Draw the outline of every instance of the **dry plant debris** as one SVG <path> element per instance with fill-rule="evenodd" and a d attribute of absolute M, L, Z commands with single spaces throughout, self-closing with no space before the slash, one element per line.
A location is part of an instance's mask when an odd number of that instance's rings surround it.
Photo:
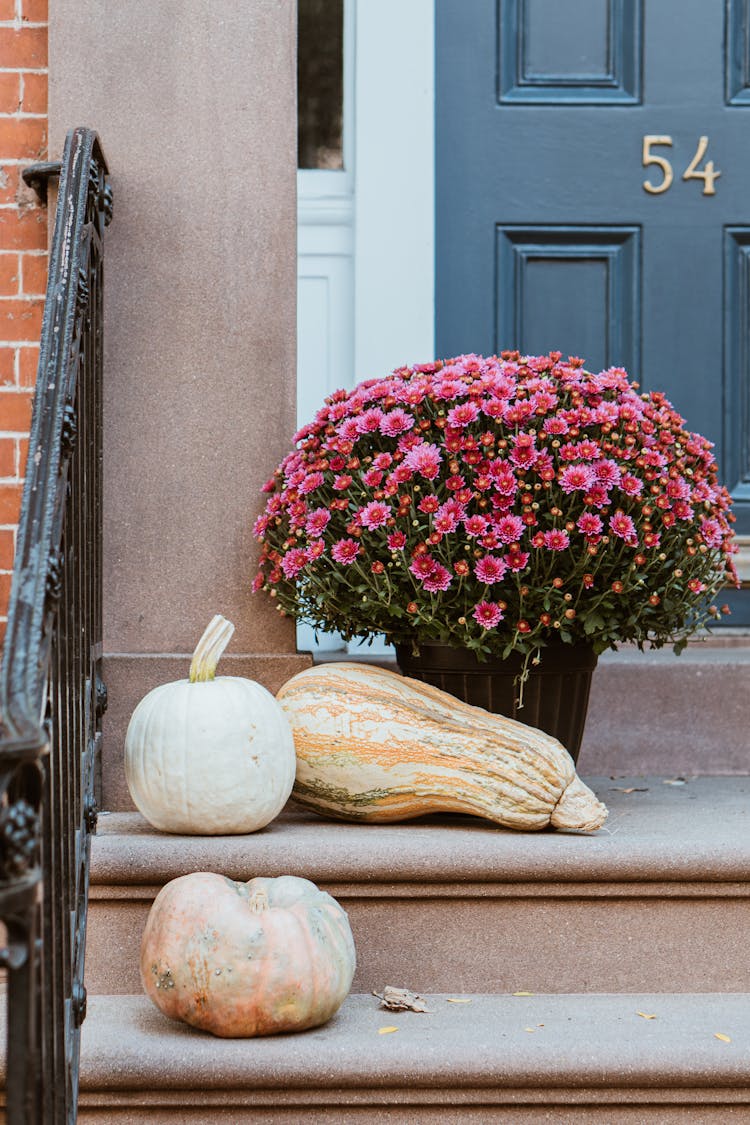
<path fill-rule="evenodd" d="M 425 999 L 421 996 L 409 990 L 392 986 L 385 986 L 382 993 L 372 992 L 381 1001 L 380 1008 L 392 1011 L 400 1011 L 429 1012 Z"/>

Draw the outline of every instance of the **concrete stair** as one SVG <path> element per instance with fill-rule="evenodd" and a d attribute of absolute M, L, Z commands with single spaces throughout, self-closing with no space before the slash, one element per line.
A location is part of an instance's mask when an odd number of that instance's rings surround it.
<path fill-rule="evenodd" d="M 219 1040 L 168 1021 L 143 996 L 91 997 L 83 1035 L 79 1121 L 84 1125 L 140 1125 L 144 1122 L 178 1122 L 182 1125 L 273 1123 L 417 1123 L 560 1122 L 623 1123 L 746 1122 L 750 1117 L 748 1066 L 750 1058 L 750 1006 L 745 995 L 547 995 L 520 997 L 487 994 L 455 997 L 470 1003 L 454 1004 L 444 995 L 432 995 L 429 1013 L 383 1013 L 370 995 L 351 995 L 329 1025 L 301 1035 L 249 1040 Z M 382 1027 L 397 1027 L 393 1033 L 378 1034 Z"/>
<path fill-rule="evenodd" d="M 90 1012 L 84 1025 L 79 1121 L 131 1125 L 143 1122 L 520 1122 L 750 1121 L 750 964 L 745 947 L 750 903 L 750 778 L 602 778 L 587 779 L 610 808 L 610 819 L 600 834 L 512 833 L 467 817 L 435 817 L 396 826 L 339 825 L 290 806 L 278 821 L 253 836 L 213 838 L 180 837 L 157 833 L 136 813 L 103 813 L 94 843 L 86 974 Z M 330 1024 L 302 1035 L 224 1042 L 168 1021 L 140 993 L 138 953 L 143 924 L 154 895 L 165 881 L 194 870 L 217 870 L 237 879 L 291 873 L 308 877 L 336 896 L 349 913 L 359 956 L 353 994 Z M 430 1013 L 383 1013 L 371 993 L 390 983 L 426 994 Z M 387 1024 L 398 1032 L 377 1034 Z"/>

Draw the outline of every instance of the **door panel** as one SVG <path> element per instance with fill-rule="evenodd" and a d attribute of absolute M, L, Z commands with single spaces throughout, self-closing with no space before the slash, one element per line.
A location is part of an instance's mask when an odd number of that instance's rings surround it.
<path fill-rule="evenodd" d="M 556 341 L 571 335 L 581 343 L 580 353 L 597 369 L 618 364 L 637 370 L 638 356 L 633 350 L 640 337 L 634 318 L 638 316 L 639 228 L 536 227 L 522 228 L 498 226 L 496 250 L 497 301 L 495 340 L 514 339 L 521 351 L 534 355 L 556 349 Z"/>
<path fill-rule="evenodd" d="M 498 39 L 498 66 L 500 101 L 521 103 L 558 102 L 638 102 L 640 93 L 641 63 L 640 36 L 640 0 L 501 0 L 499 14 L 502 32 Z"/>
<path fill-rule="evenodd" d="M 622 365 L 647 389 L 663 389 L 694 428 L 715 442 L 724 480 L 735 496 L 739 532 L 750 533 L 750 70 L 750 0 L 442 0 L 438 0 L 436 61 L 437 353 L 443 355 L 517 348 L 535 353 L 552 349 L 585 357 L 588 366 Z M 668 163 L 673 177 L 666 191 L 648 191 L 663 184 L 665 166 L 657 161 L 644 167 L 644 137 L 654 137 L 647 152 Z M 701 136 L 708 138 L 703 155 L 698 151 Z"/>

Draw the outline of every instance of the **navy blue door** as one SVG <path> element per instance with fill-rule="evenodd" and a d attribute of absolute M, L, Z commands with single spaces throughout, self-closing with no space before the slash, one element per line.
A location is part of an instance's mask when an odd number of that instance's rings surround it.
<path fill-rule="evenodd" d="M 585 357 L 589 369 L 621 364 L 648 389 L 663 389 L 694 428 L 716 442 L 724 480 L 735 496 L 739 531 L 750 533 L 750 53 L 749 0 L 463 0 L 437 0 L 437 347 L 440 355 L 518 348 L 536 354 L 552 349 Z"/>

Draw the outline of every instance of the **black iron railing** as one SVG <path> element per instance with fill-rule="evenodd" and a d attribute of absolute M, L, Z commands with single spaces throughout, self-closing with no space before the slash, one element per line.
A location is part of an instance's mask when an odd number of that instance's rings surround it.
<path fill-rule="evenodd" d="M 61 164 L 30 168 L 25 178 L 38 189 L 52 173 L 60 176 L 28 458 L 0 682 L 0 914 L 8 933 L 0 958 L 8 973 L 8 1024 L 6 1098 L 8 1125 L 55 1125 L 76 1120 L 80 1028 L 86 1005 L 83 977 L 90 837 L 95 825 L 94 775 L 106 696 L 101 677 L 102 323 L 102 234 L 112 212 L 106 165 L 96 134 L 85 128 L 69 132 Z"/>

